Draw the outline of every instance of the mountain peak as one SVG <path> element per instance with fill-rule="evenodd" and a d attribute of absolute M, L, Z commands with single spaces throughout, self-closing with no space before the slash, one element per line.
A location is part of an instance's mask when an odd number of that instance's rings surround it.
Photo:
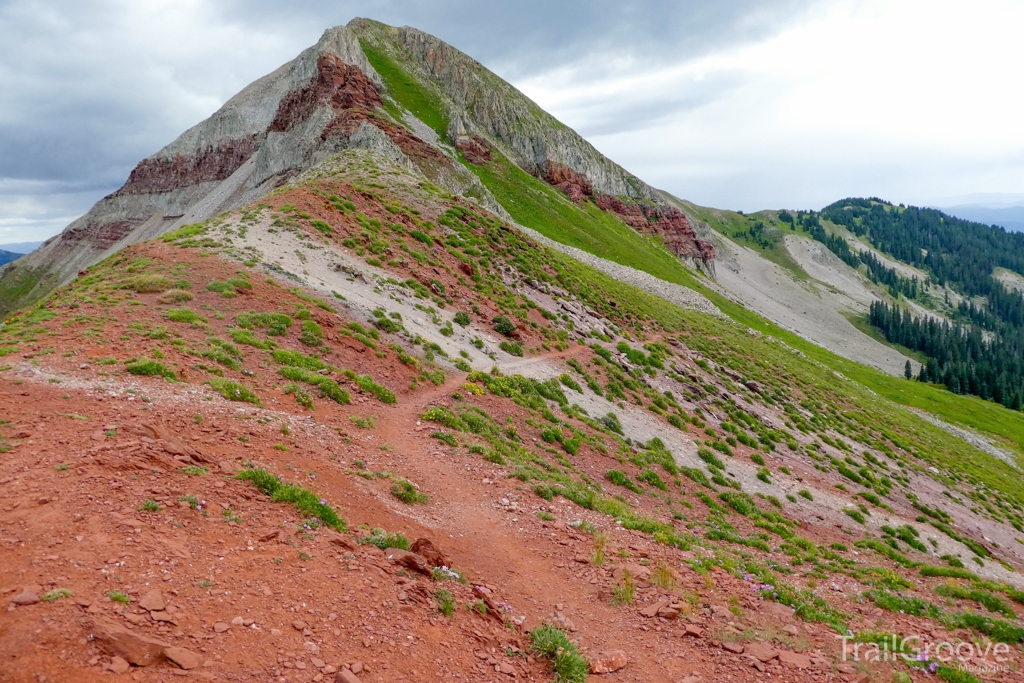
<path fill-rule="evenodd" d="M 715 248 L 699 239 L 682 203 L 642 182 L 596 150 L 592 145 L 473 59 L 435 37 L 411 27 L 396 28 L 358 17 L 347 25 L 328 28 L 317 43 L 286 64 L 243 89 L 209 117 L 136 166 L 124 186 L 103 200 L 32 256 L 7 269 L 0 280 L 0 291 L 8 311 L 37 299 L 84 268 L 123 247 L 252 202 L 343 149 L 364 148 L 415 169 L 452 193 L 468 196 L 506 220 L 513 220 L 507 209 L 464 164 L 487 164 L 496 155 L 564 192 L 578 206 L 591 201 L 636 229 L 665 241 L 674 254 L 710 271 Z"/>

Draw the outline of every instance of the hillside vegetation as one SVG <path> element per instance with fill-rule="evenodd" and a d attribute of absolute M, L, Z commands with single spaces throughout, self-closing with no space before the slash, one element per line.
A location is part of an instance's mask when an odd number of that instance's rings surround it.
<path fill-rule="evenodd" d="M 111 243 L 105 256 L 0 325 L 0 459 L 4 464 L 0 577 L 12 602 L 0 629 L 5 675 L 17 680 L 107 680 L 131 671 L 142 681 L 188 671 L 232 681 L 549 680 L 577 682 L 608 671 L 644 681 L 746 680 L 760 674 L 791 683 L 871 676 L 878 680 L 981 680 L 931 655 L 938 643 L 1006 643 L 1008 671 L 1024 667 L 1024 488 L 1018 463 L 934 422 L 934 417 L 975 427 L 1015 452 L 1024 448 L 1024 413 L 922 381 L 890 376 L 835 355 L 741 306 L 671 251 L 671 232 L 652 237 L 647 224 L 709 227 L 809 283 L 810 277 L 784 245 L 788 234 L 821 241 L 875 285 L 889 308 L 933 294 L 938 284 L 887 279 L 883 257 L 843 252 L 844 226 L 817 213 L 765 212 L 750 216 L 689 205 L 646 187 L 467 56 L 421 32 L 358 20 L 328 32 L 303 64 L 316 74 L 273 103 L 274 123 L 261 133 L 276 162 L 305 148 L 304 166 L 287 167 L 264 196 L 144 240 Z M 884 634 L 921 635 L 920 656 L 879 662 L 843 659 L 841 635 L 876 644 Z M 682 307 L 658 295 L 660 281 L 693 288 L 720 309 Z M 606 261 L 656 278 L 615 279 Z M 899 343 L 915 342 L 901 313 Z M 141 171 L 135 177 L 173 193 Z"/>

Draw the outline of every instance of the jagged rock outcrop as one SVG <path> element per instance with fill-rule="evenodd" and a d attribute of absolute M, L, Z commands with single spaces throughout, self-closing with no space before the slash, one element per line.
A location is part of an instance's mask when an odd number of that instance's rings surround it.
<path fill-rule="evenodd" d="M 491 150 L 486 140 L 478 136 L 461 136 L 456 138 L 455 142 L 456 148 L 462 152 L 468 162 L 479 165 L 486 165 L 492 158 Z"/>
<path fill-rule="evenodd" d="M 545 163 L 542 174 L 542 178 L 551 185 L 564 192 L 570 199 L 578 204 L 582 204 L 587 198 L 593 195 L 593 185 L 587 177 L 571 168 L 556 163 L 549 160 Z"/>
<path fill-rule="evenodd" d="M 630 226 L 647 235 L 659 237 L 666 248 L 678 257 L 691 263 L 712 274 L 715 256 L 715 246 L 710 242 L 699 239 L 696 231 L 685 214 L 675 206 L 663 206 L 634 202 L 627 202 L 617 197 L 606 195 L 599 195 L 594 198 L 598 208 L 613 213 Z"/>
<path fill-rule="evenodd" d="M 574 131 L 557 120 L 520 92 L 462 52 L 433 36 L 411 27 L 394 28 L 368 19 L 354 19 L 348 26 L 362 42 L 387 55 L 433 87 L 448 109 L 450 139 L 455 142 L 454 127 L 461 126 L 465 134 L 484 137 L 519 166 L 536 176 L 543 174 L 549 162 L 573 170 L 589 179 L 595 191 L 606 194 L 640 197 L 659 203 L 658 192 L 603 155 Z"/>

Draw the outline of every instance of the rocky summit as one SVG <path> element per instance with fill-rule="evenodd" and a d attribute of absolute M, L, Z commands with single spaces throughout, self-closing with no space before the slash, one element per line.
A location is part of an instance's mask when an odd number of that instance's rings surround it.
<path fill-rule="evenodd" d="M 949 282 L 912 275 L 943 266 L 889 259 L 860 229 L 870 222 L 879 241 L 902 211 L 877 199 L 794 216 L 784 211 L 747 216 L 698 206 L 646 185 L 471 58 L 424 32 L 355 19 L 229 100 L 220 110 L 135 167 L 124 185 L 39 249 L 0 270 L 0 551 L 0 681 L 178 680 L 357 683 L 361 681 L 832 681 L 1019 680 L 1024 662 L 1024 489 L 1019 482 L 1024 424 L 1010 388 L 985 396 L 983 377 L 953 393 L 956 368 L 914 354 L 908 319 L 881 308 L 909 299 L 938 305 Z M 891 341 L 849 312 L 867 313 Z"/>

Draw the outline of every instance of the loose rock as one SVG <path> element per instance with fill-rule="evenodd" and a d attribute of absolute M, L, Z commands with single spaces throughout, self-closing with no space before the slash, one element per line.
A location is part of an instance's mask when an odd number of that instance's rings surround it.
<path fill-rule="evenodd" d="M 431 576 L 431 570 L 427 562 L 423 557 L 412 552 L 402 550 L 394 548 L 389 548 L 385 552 L 388 559 L 393 563 L 428 577 Z"/>
<path fill-rule="evenodd" d="M 617 650 L 600 654 L 592 659 L 590 665 L 590 671 L 594 674 L 602 674 L 614 672 L 623 669 L 628 663 L 628 659 L 626 653 L 621 650 Z"/>
<path fill-rule="evenodd" d="M 138 603 L 140 607 L 149 611 L 163 611 L 166 607 L 166 602 L 161 592 L 157 589 L 153 589 L 148 592 L 142 597 Z"/>
<path fill-rule="evenodd" d="M 118 656 L 114 656 L 108 668 L 108 670 L 116 674 L 122 674 L 127 672 L 130 668 L 129 662 Z"/>
<path fill-rule="evenodd" d="M 196 668 L 202 664 L 202 660 L 200 655 L 184 648 L 178 647 L 169 647 L 164 650 L 165 657 L 174 663 L 182 669 L 188 670 Z"/>
<path fill-rule="evenodd" d="M 91 631 L 98 644 L 111 655 L 119 656 L 131 664 L 138 666 L 148 666 L 164 659 L 164 651 L 169 645 L 158 640 L 140 635 L 118 624 L 104 620 L 97 619 L 93 623 Z"/>

